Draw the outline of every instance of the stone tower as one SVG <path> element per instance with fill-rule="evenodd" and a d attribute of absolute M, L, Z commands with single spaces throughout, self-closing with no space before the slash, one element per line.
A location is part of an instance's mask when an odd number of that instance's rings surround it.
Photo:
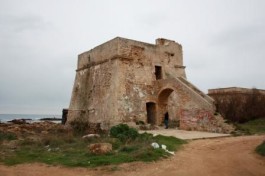
<path fill-rule="evenodd" d="M 179 121 L 179 128 L 192 130 L 215 131 L 221 130 L 216 125 L 214 115 L 215 107 L 212 99 L 186 80 L 185 66 L 183 66 L 182 46 L 174 41 L 165 39 L 157 39 L 155 44 L 150 44 L 123 38 L 117 37 L 78 56 L 78 63 L 68 115 L 68 123 L 77 118 L 93 123 L 113 125 L 119 123 L 142 121 L 146 123 L 157 125 L 161 124 L 164 118 L 164 114 L 168 111 L 170 121 Z"/>

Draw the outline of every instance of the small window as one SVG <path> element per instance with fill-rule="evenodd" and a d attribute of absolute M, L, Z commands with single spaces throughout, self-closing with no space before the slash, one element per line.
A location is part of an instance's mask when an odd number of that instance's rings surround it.
<path fill-rule="evenodd" d="M 162 67 L 160 66 L 155 66 L 155 72 L 156 80 L 162 79 Z"/>

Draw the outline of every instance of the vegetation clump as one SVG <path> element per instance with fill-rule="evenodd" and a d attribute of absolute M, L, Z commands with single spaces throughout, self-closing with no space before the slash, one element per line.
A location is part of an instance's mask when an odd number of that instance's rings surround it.
<path fill-rule="evenodd" d="M 110 136 L 116 138 L 117 138 L 123 142 L 126 142 L 135 140 L 139 135 L 139 134 L 135 128 L 132 128 L 130 127 L 126 124 L 120 124 L 116 126 L 115 126 L 110 129 Z"/>
<path fill-rule="evenodd" d="M 265 156 L 265 141 L 263 141 L 260 145 L 256 147 L 256 152 L 263 156 Z"/>

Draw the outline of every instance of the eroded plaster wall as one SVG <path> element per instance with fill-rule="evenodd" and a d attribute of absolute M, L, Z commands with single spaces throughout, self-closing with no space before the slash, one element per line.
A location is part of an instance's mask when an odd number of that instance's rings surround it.
<path fill-rule="evenodd" d="M 76 118 L 81 118 L 87 121 L 95 123 L 108 123 L 118 117 L 114 114 L 117 114 L 117 104 L 116 102 L 118 79 L 119 68 L 117 64 L 117 60 L 112 60 L 81 70 L 77 71 L 75 82 L 73 90 L 72 95 L 68 116 L 70 121 Z"/>

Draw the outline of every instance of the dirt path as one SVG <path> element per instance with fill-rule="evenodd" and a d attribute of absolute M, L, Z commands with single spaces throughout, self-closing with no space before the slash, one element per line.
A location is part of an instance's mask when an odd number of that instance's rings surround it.
<path fill-rule="evenodd" d="M 265 135 L 261 136 L 254 136 L 232 137 L 213 139 L 196 140 L 189 143 L 173 157 L 161 161 L 150 163 L 142 163 L 140 162 L 100 168 L 98 169 L 72 168 L 68 168 L 56 166 L 49 166 L 42 164 L 26 164 L 9 167 L 0 165 L 0 176 L 94 176 L 98 175 L 131 176 L 139 175 L 144 176 L 199 176 L 246 176 L 265 176 L 265 158 L 261 157 L 254 153 L 254 148 L 265 139 Z"/>

